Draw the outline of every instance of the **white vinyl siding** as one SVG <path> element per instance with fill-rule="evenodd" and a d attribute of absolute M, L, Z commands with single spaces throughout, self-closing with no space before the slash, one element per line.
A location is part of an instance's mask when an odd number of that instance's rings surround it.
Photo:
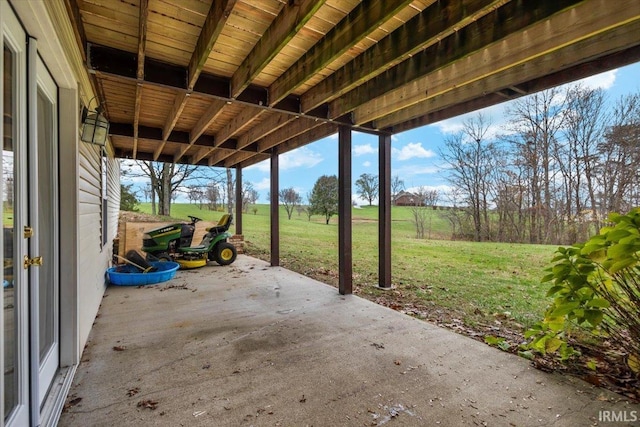
<path fill-rule="evenodd" d="M 113 242 L 117 231 L 120 194 L 119 181 L 119 163 L 112 157 L 107 154 L 107 180 L 106 184 L 107 194 L 107 205 L 106 244 L 102 245 L 103 228 L 102 201 L 102 147 L 79 141 L 79 177 L 78 218 L 79 224 L 78 243 L 80 272 L 79 270 L 80 332 L 81 342 L 85 342 L 89 334 L 105 288 L 105 270 L 111 264 Z"/>

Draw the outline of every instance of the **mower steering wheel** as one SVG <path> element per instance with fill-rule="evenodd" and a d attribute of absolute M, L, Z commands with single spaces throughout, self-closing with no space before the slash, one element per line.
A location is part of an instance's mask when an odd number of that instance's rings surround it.
<path fill-rule="evenodd" d="M 194 216 L 188 215 L 189 219 L 190 217 L 191 222 L 195 224 L 197 222 L 202 221 L 202 219 Z"/>

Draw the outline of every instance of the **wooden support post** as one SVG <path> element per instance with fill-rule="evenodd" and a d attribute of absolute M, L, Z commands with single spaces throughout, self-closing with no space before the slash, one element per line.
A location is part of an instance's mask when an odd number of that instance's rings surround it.
<path fill-rule="evenodd" d="M 338 131 L 339 135 L 339 165 L 338 188 L 339 193 L 338 197 L 339 241 L 339 293 L 343 295 L 348 294 L 352 294 L 352 186 L 352 172 L 351 151 L 352 140 L 351 129 L 345 126 L 341 126 Z"/>
<path fill-rule="evenodd" d="M 235 190 L 236 192 L 235 196 L 236 200 L 235 230 L 236 235 L 243 235 L 242 224 L 243 202 L 243 192 L 242 173 L 242 169 L 239 165 L 236 168 L 236 186 Z"/>
<path fill-rule="evenodd" d="M 379 287 L 386 289 L 391 288 L 391 135 L 380 135 L 379 140 L 379 232 Z"/>
<path fill-rule="evenodd" d="M 271 266 L 279 266 L 279 249 L 280 245 L 279 226 L 279 171 L 278 152 L 277 147 L 274 147 L 271 152 L 270 185 L 270 214 L 271 248 Z"/>

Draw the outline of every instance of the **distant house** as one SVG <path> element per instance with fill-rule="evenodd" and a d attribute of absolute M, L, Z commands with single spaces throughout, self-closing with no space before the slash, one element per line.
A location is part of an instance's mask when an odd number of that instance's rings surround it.
<path fill-rule="evenodd" d="M 397 194 L 394 200 L 396 206 L 416 206 L 418 202 L 419 197 L 415 194 L 410 192 L 402 191 Z M 423 201 L 420 205 L 424 205 Z"/>

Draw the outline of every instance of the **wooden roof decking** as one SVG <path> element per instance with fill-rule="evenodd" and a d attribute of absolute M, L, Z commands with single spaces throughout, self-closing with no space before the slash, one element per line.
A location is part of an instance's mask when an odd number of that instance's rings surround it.
<path fill-rule="evenodd" d="M 65 0 L 98 95 L 112 126 L 110 133 L 116 156 L 227 167 L 246 166 L 268 158 L 275 147 L 282 153 L 334 133 L 341 124 L 357 130 L 390 133 L 404 131 L 640 60 L 640 0 L 552 0 L 547 1 L 495 0 Z"/>

